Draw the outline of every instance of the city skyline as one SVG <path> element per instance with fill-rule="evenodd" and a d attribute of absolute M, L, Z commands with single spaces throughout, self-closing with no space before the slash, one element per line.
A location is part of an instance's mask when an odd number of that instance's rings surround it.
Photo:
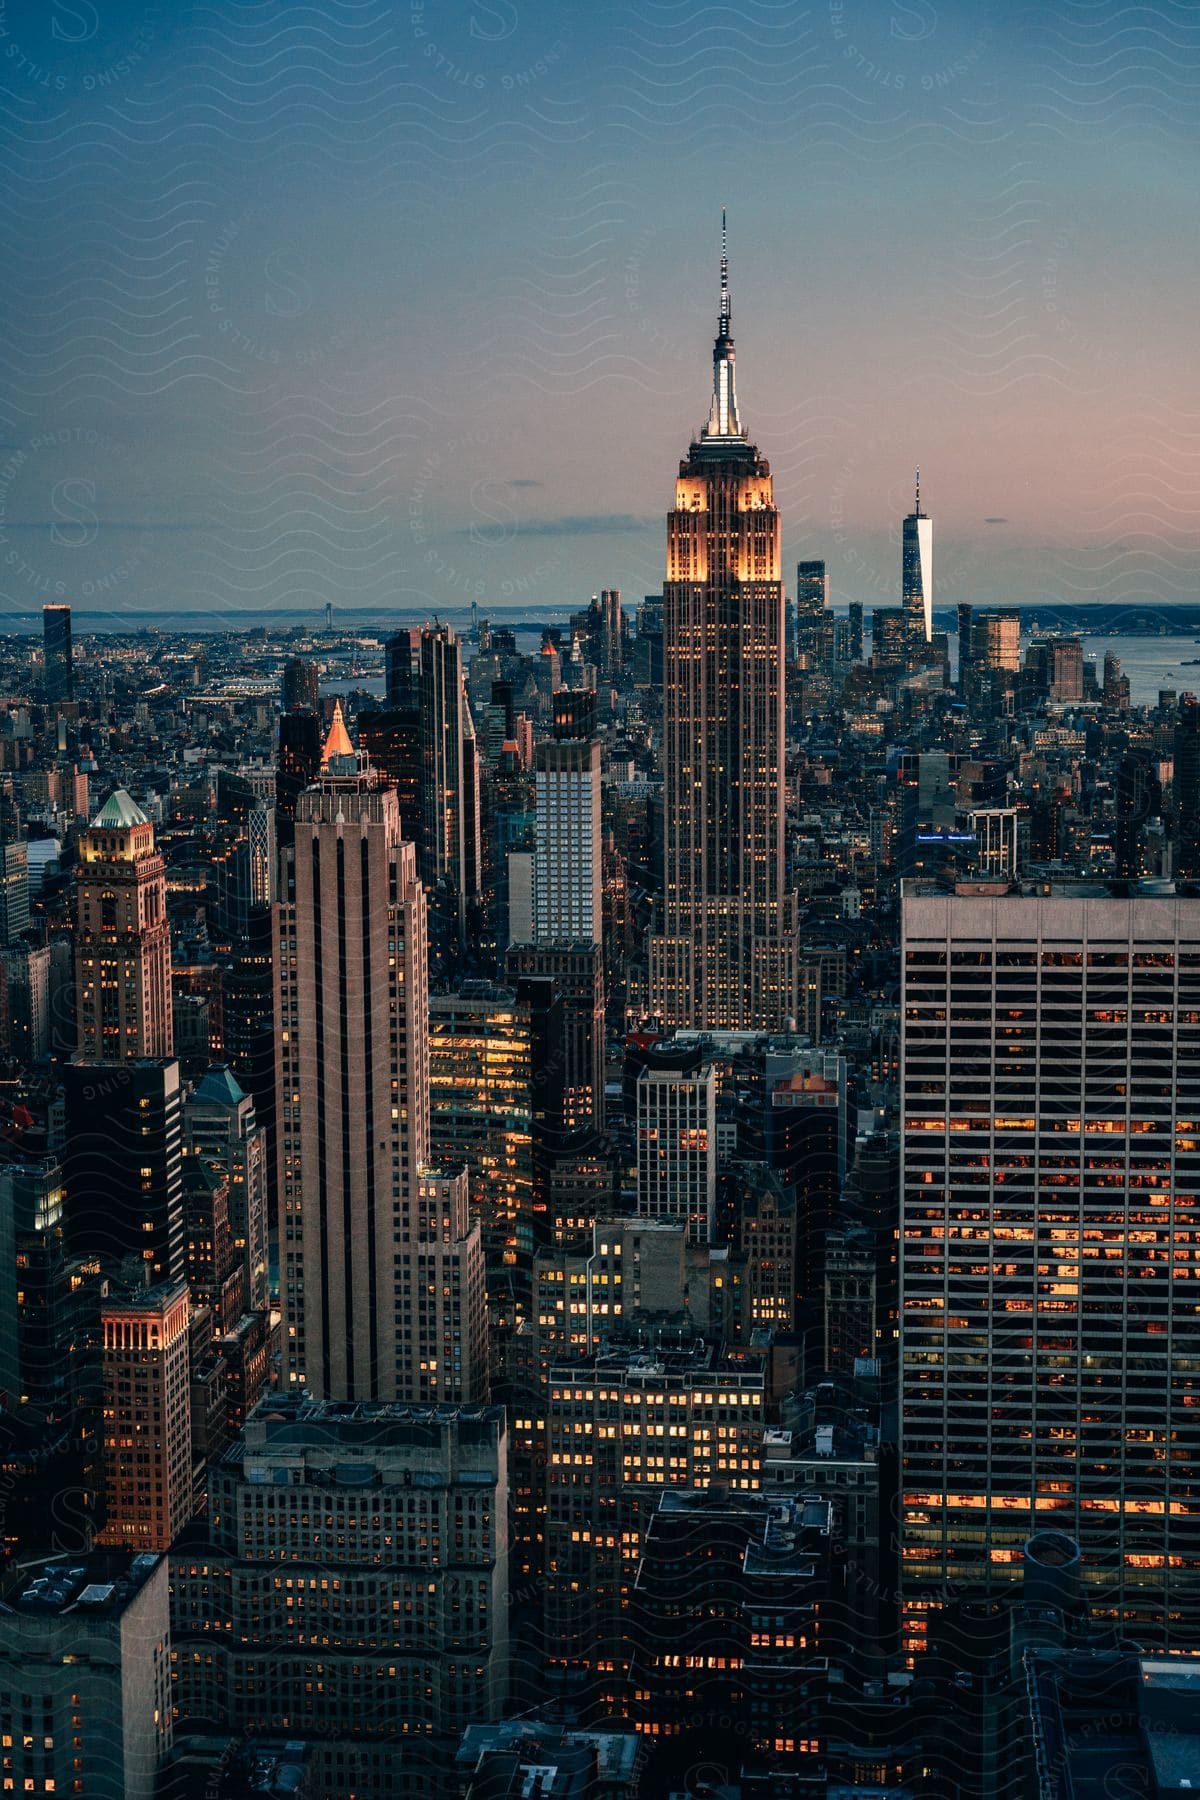
<path fill-rule="evenodd" d="M 163 16 L 140 0 L 0 0 L 0 212 L 11 238 L 0 315 L 0 1786 L 91 1800 L 846 1800 L 1095 1800 L 1200 1790 L 1200 427 L 1191 405 L 1200 8 L 1084 0 L 621 0 L 590 10 L 537 0 L 215 0 Z"/>
<path fill-rule="evenodd" d="M 423 4 L 392 20 L 376 5 L 284 19 L 268 38 L 246 14 L 145 24 L 132 5 L 107 6 L 90 34 L 13 18 L 4 75 L 31 157 L 60 141 L 83 146 L 67 187 L 55 165 L 40 186 L 14 161 L 8 190 L 23 248 L 0 311 L 0 601 L 11 612 L 61 597 L 84 611 L 404 604 L 431 610 L 475 597 L 494 607 L 570 600 L 604 586 L 656 591 L 665 463 L 681 433 L 695 428 L 692 374 L 707 335 L 707 273 L 719 206 L 726 202 L 739 274 L 745 398 L 771 451 L 787 530 L 783 563 L 824 556 L 835 601 L 889 602 L 913 467 L 920 462 L 939 529 L 939 585 L 951 603 L 1088 598 L 1162 604 L 1200 592 L 1200 545 L 1178 498 L 1194 477 L 1194 452 L 1177 373 L 1188 362 L 1195 261 L 1185 156 L 1198 30 L 1182 7 L 1169 8 L 1170 67 L 1149 18 L 1127 25 L 1110 53 L 1102 23 L 1055 4 L 1030 32 L 1016 8 L 859 5 L 716 7 L 701 25 L 647 2 L 565 22 L 550 4 L 479 3 L 441 26 Z"/>

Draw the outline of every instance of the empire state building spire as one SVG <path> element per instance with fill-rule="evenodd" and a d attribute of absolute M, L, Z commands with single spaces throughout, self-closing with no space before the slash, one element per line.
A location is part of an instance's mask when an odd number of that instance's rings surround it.
<path fill-rule="evenodd" d="M 725 209 L 722 213 L 722 250 L 720 268 L 720 294 L 718 332 L 714 345 L 714 385 L 709 420 L 703 434 L 704 439 L 741 439 L 742 435 L 738 413 L 736 391 L 736 355 L 731 330 L 731 315 Z"/>
<path fill-rule="evenodd" d="M 668 516 L 663 608 L 664 678 L 662 753 L 664 805 L 663 899 L 647 948 L 645 1008 L 670 1029 L 779 1031 L 804 1014 L 796 894 L 788 885 L 785 842 L 784 621 L 780 523 L 769 463 L 742 433 L 736 402 L 727 259 L 722 253 L 719 326 L 714 355 L 714 399 L 709 423 L 679 464 L 673 508 Z"/>

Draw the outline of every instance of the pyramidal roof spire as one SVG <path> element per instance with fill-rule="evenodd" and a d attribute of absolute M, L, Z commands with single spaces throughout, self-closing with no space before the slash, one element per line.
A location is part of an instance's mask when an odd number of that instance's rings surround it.
<path fill-rule="evenodd" d="M 148 816 L 132 799 L 126 789 L 118 786 L 110 795 L 96 816 L 91 822 L 93 829 L 111 828 L 126 829 L 149 823 Z"/>
<path fill-rule="evenodd" d="M 329 769 L 332 759 L 338 757 L 348 757 L 355 758 L 355 750 L 345 725 L 340 698 L 335 703 L 333 717 L 322 755 L 322 769 Z"/>
<path fill-rule="evenodd" d="M 734 345 L 731 329 L 731 304 L 728 269 L 726 212 L 722 208 L 719 312 L 718 331 L 714 346 L 714 384 L 709 420 L 703 434 L 704 439 L 723 438 L 741 439 L 742 435 L 737 406 Z"/>

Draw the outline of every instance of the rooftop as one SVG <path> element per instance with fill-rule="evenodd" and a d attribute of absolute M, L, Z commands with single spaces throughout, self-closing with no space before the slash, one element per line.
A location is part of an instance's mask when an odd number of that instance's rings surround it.
<path fill-rule="evenodd" d="M 1113 1767 L 1119 1763 L 1128 1794 L 1165 1797 L 1200 1791 L 1200 1657 L 1179 1654 L 1148 1657 L 1116 1652 L 1078 1651 L 1034 1651 L 1025 1658 L 1039 1800 L 1108 1800 Z"/>
<path fill-rule="evenodd" d="M 22 1574 L 0 1609 L 34 1616 L 57 1616 L 71 1613 L 87 1617 L 118 1616 L 163 1560 L 159 1554 L 112 1551 L 95 1552 L 42 1564 Z"/>
<path fill-rule="evenodd" d="M 124 788 L 117 788 L 108 798 L 92 822 L 92 828 L 127 828 L 150 823 L 149 819 Z"/>
<path fill-rule="evenodd" d="M 1191 898 L 1200 897 L 1200 883 L 1159 879 L 1124 880 L 1099 877 L 1051 877 L 1041 880 L 1014 882 L 964 878 L 950 885 L 924 878 L 906 879 L 902 882 L 903 898 L 1053 898 L 1075 900 L 1099 899 L 1132 900 Z"/>
<path fill-rule="evenodd" d="M 246 1097 L 227 1065 L 215 1065 L 208 1069 L 194 1089 L 191 1097 L 194 1102 L 238 1106 Z"/>

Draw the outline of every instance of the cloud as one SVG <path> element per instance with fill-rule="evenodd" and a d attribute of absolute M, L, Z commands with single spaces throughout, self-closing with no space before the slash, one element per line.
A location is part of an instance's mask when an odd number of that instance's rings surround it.
<path fill-rule="evenodd" d="M 549 537 L 617 534 L 631 534 L 661 528 L 663 521 L 659 516 L 642 517 L 626 514 L 599 514 L 595 515 L 569 515 L 556 519 L 536 520 L 521 522 L 518 535 L 537 537 Z"/>
<path fill-rule="evenodd" d="M 982 521 L 988 525 L 1004 525 L 1008 523 L 1008 518 L 999 516 L 991 516 L 986 518 Z"/>
<path fill-rule="evenodd" d="M 528 489 L 539 488 L 543 485 L 540 481 L 533 479 L 513 479 L 509 481 L 508 485 L 515 489 Z"/>
<path fill-rule="evenodd" d="M 150 533 L 181 533 L 212 530 L 212 521 L 161 521 L 145 520 L 97 519 L 91 522 L 90 528 L 107 531 Z M 26 531 L 43 532 L 68 526 L 77 528 L 78 521 L 60 516 L 55 518 L 0 520 L 0 535 L 5 531 Z"/>

